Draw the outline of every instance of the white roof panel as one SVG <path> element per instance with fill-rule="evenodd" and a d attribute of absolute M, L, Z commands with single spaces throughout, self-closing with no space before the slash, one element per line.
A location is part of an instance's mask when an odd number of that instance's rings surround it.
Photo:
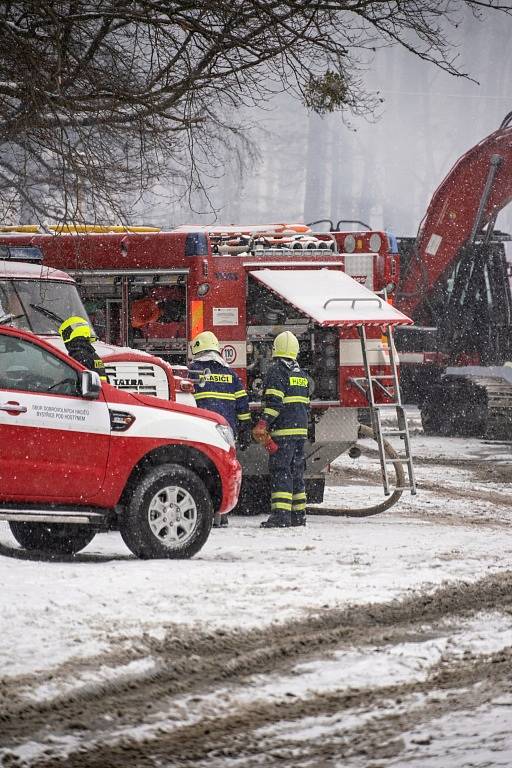
<path fill-rule="evenodd" d="M 6 279 L 43 279 L 64 280 L 72 283 L 73 279 L 68 273 L 49 267 L 27 262 L 8 260 L 0 260 L 0 277 Z"/>
<path fill-rule="evenodd" d="M 411 324 L 412 320 L 371 291 L 340 270 L 328 269 L 297 269 L 264 269 L 251 271 L 250 275 L 321 325 L 325 326 L 332 325 L 354 326 L 359 325 L 384 325 Z"/>

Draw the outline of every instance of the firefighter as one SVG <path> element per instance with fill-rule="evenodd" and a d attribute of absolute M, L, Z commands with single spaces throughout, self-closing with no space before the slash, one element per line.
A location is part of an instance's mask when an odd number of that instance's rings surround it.
<path fill-rule="evenodd" d="M 97 339 L 92 333 L 90 325 L 84 318 L 77 316 L 71 316 L 59 326 L 59 333 L 66 347 L 68 354 L 87 368 L 98 373 L 102 381 L 108 382 L 108 379 L 103 361 L 98 355 L 91 342 Z"/>
<path fill-rule="evenodd" d="M 198 406 L 215 412 L 223 416 L 227 420 L 234 432 L 240 450 L 245 450 L 251 442 L 250 428 L 251 422 L 248 397 L 244 387 L 239 377 L 227 364 L 221 356 L 219 343 L 216 335 L 208 330 L 199 334 L 192 340 L 191 347 L 193 358 L 188 370 L 197 372 L 199 375 L 194 396 Z M 229 524 L 227 515 L 218 515 L 214 521 L 214 527 L 223 527 Z"/>
<path fill-rule="evenodd" d="M 308 433 L 310 381 L 307 374 L 301 369 L 296 360 L 299 350 L 299 343 L 295 335 L 289 331 L 284 331 L 275 337 L 272 351 L 273 363 L 268 370 L 264 381 L 263 396 L 264 405 L 261 417 L 252 431 L 255 440 L 263 444 L 269 453 L 269 470 L 271 481 L 271 508 L 269 518 L 260 524 L 264 528 L 281 528 L 306 525 L 306 498 L 304 478 L 305 461 L 304 456 L 304 444 Z"/>

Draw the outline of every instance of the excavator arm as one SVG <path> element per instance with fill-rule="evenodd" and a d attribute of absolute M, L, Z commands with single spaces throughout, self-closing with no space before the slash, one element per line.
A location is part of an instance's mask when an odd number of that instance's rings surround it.
<path fill-rule="evenodd" d="M 505 118 L 499 128 L 462 156 L 455 164 L 435 192 L 419 228 L 412 257 L 399 286 L 396 302 L 397 307 L 405 314 L 414 317 L 415 312 L 453 265 L 464 246 L 472 245 L 487 224 L 493 225 L 499 212 L 512 200 L 512 111 Z"/>

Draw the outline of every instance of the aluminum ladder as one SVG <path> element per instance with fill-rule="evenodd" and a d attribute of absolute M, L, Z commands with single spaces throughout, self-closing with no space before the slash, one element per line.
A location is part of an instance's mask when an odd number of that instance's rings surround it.
<path fill-rule="evenodd" d="M 401 400 L 396 353 L 391 326 L 386 326 L 386 334 L 391 371 L 389 375 L 374 375 L 369 362 L 368 343 L 365 326 L 358 326 L 365 376 L 364 380 L 355 378 L 351 379 L 365 395 L 368 401 L 372 427 L 378 448 L 384 491 L 385 495 L 390 495 L 391 491 L 388 472 L 388 465 L 398 461 L 406 465 L 408 474 L 408 485 L 392 490 L 409 490 L 413 496 L 417 493 L 412 457 L 409 431 L 404 407 Z M 403 440 L 405 455 L 397 458 L 387 458 L 385 450 L 384 437 L 399 437 Z M 394 409 L 396 416 L 396 425 L 389 429 L 383 429 L 382 422 L 382 411 Z M 375 393 L 380 390 L 390 402 L 382 404 L 375 402 Z"/>

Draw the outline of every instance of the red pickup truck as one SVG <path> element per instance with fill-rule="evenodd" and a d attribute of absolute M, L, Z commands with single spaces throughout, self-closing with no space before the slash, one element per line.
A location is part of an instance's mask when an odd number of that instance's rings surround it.
<path fill-rule="evenodd" d="M 140 558 L 189 558 L 198 552 L 209 536 L 214 513 L 227 513 L 236 505 L 241 481 L 241 469 L 236 457 L 233 435 L 227 423 L 214 413 L 141 394 L 125 392 L 100 381 L 98 376 L 31 332 L 0 325 L 0 520 L 7 520 L 15 538 L 24 548 L 53 553 L 73 554 L 87 546 L 97 532 L 118 528 L 129 549 Z"/>

